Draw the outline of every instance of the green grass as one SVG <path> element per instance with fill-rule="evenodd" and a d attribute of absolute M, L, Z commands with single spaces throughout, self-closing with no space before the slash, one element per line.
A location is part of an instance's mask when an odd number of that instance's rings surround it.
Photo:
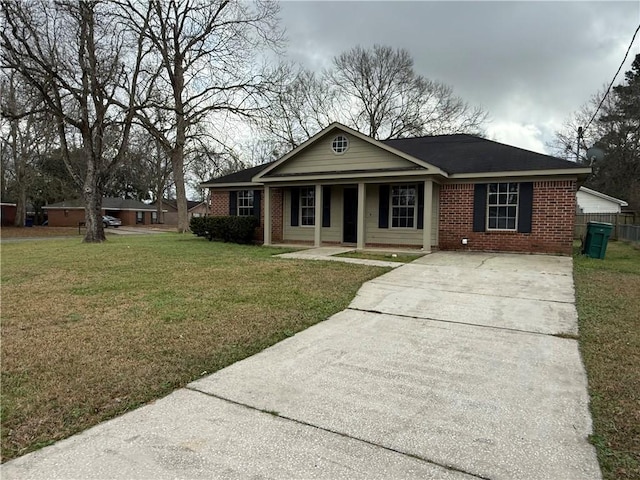
<path fill-rule="evenodd" d="M 425 255 L 422 253 L 405 253 L 381 252 L 359 251 L 354 251 L 336 255 L 336 257 L 343 257 L 361 259 L 385 261 L 403 263 L 409 263 Z"/>
<path fill-rule="evenodd" d="M 164 395 L 205 374 L 210 373 L 257 352 L 324 319 L 346 307 L 362 283 L 389 269 L 332 262 L 310 262 L 272 258 L 280 249 L 213 243 L 190 235 L 164 234 L 144 236 L 118 236 L 102 244 L 84 244 L 76 239 L 36 241 L 2 244 L 2 366 L 2 460 L 7 460 L 43 446 Z"/>
<path fill-rule="evenodd" d="M 579 255 L 575 255 L 574 274 L 580 329 L 580 346 L 588 377 L 594 428 L 594 433 L 591 439 L 597 450 L 600 463 L 605 480 L 622 479 L 640 479 L 640 251 L 637 246 L 619 242 L 610 242 L 604 260 L 594 259 Z"/>

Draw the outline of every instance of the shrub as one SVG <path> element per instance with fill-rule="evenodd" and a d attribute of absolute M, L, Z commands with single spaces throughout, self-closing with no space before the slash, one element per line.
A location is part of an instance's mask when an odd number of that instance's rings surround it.
<path fill-rule="evenodd" d="M 205 236 L 210 240 L 220 240 L 225 242 L 240 243 L 252 243 L 255 235 L 255 230 L 259 224 L 258 218 L 251 216 L 212 216 L 210 217 L 194 217 L 191 221 L 191 229 L 193 233 L 199 236 Z"/>
<path fill-rule="evenodd" d="M 192 233 L 200 237 L 206 236 L 206 231 L 207 227 L 206 222 L 208 217 L 192 217 L 190 221 L 190 229 Z"/>

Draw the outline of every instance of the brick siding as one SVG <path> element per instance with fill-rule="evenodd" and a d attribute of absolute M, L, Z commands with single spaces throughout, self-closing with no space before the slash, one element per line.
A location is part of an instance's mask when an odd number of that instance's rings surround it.
<path fill-rule="evenodd" d="M 563 180 L 559 181 L 539 181 L 533 183 L 532 233 L 521 233 L 508 231 L 490 232 L 473 232 L 473 218 L 474 184 L 460 184 L 442 185 L 440 192 L 439 244 L 440 250 L 465 250 L 546 253 L 571 255 L 572 251 L 573 231 L 575 218 L 576 180 Z M 462 245 L 461 238 L 468 238 L 468 245 Z"/>
<path fill-rule="evenodd" d="M 271 215 L 272 229 L 271 227 L 272 235 L 272 243 L 281 243 L 283 240 L 283 229 L 284 207 L 284 192 L 282 188 L 271 188 Z"/>

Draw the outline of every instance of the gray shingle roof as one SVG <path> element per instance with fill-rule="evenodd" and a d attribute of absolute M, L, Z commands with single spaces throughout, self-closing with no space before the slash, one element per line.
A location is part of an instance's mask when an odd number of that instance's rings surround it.
<path fill-rule="evenodd" d="M 466 173 L 489 173 L 507 171 L 546 170 L 561 169 L 584 168 L 584 166 L 573 162 L 515 147 L 467 134 L 435 136 L 386 140 L 382 143 L 442 169 L 449 174 Z"/>
<path fill-rule="evenodd" d="M 439 168 L 449 174 L 493 173 L 498 172 L 584 168 L 584 166 L 573 162 L 515 147 L 479 137 L 465 134 L 444 135 L 385 140 L 381 142 L 386 145 Z M 220 184 L 249 183 L 253 177 L 273 163 L 271 162 L 210 180 L 203 183 Z"/>
<path fill-rule="evenodd" d="M 202 183 L 210 184 L 208 183 L 217 184 L 240 183 L 250 183 L 253 176 L 259 173 L 274 162 L 269 162 L 258 166 L 252 167 L 236 172 L 220 177 L 211 179 Z"/>

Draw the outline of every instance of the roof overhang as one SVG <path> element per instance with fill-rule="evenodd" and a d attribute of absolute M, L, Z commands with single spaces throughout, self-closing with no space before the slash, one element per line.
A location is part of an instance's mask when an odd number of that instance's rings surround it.
<path fill-rule="evenodd" d="M 199 188 L 232 188 L 253 187 L 263 187 L 262 183 L 248 182 L 232 182 L 228 183 L 201 183 Z"/>
<path fill-rule="evenodd" d="M 588 167 L 584 168 L 555 169 L 543 170 L 504 171 L 473 173 L 461 173 L 448 175 L 451 180 L 459 179 L 470 179 L 495 178 L 522 177 L 543 177 L 568 176 L 577 177 L 579 181 L 584 181 L 591 173 L 591 168 Z"/>
<path fill-rule="evenodd" d="M 624 207 L 628 206 L 628 202 L 612 197 L 601 192 L 596 191 L 583 186 L 578 189 L 583 192 L 612 202 Z"/>

